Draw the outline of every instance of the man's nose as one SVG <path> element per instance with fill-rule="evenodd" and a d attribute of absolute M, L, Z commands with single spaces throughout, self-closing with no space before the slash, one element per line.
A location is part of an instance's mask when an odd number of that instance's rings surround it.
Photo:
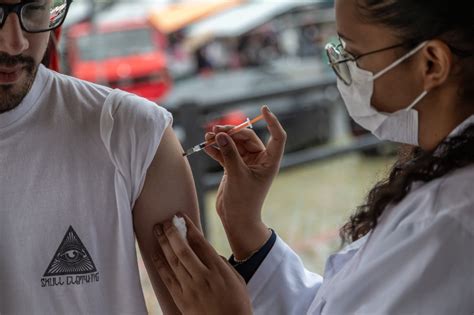
<path fill-rule="evenodd" d="M 24 33 L 21 27 L 18 15 L 11 12 L 7 18 L 3 26 L 0 30 L 0 51 L 8 54 L 13 56 L 18 55 L 24 52 L 29 46 L 29 41 L 25 38 Z"/>

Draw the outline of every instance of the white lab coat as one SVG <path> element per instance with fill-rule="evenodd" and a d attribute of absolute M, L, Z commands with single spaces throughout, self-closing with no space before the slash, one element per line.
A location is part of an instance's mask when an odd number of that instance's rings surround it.
<path fill-rule="evenodd" d="M 365 237 L 351 244 L 327 260 L 324 278 L 306 270 L 298 256 L 279 238 L 248 284 L 248 288 L 255 314 L 327 314 L 334 315 L 357 314 L 406 314 L 449 315 L 474 314 L 474 166 L 469 166 L 455 171 L 443 177 L 424 184 L 415 185 L 404 200 L 384 212 L 376 229 Z M 473 115 L 451 134 L 456 134 L 469 123 L 474 123 Z"/>

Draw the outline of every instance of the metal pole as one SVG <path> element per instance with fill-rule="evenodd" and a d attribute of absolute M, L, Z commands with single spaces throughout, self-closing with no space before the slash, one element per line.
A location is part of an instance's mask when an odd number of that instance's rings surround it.
<path fill-rule="evenodd" d="M 179 113 L 185 133 L 185 139 L 183 144 L 184 148 L 189 148 L 203 141 L 204 134 L 201 125 L 201 117 L 198 105 L 194 102 L 184 102 L 179 108 Z M 205 203 L 206 186 L 204 184 L 204 178 L 206 173 L 205 166 L 205 156 L 203 153 L 199 153 L 189 156 L 189 162 L 192 170 L 195 183 L 200 211 L 200 215 L 203 232 L 206 237 L 209 232 L 208 228 Z"/>

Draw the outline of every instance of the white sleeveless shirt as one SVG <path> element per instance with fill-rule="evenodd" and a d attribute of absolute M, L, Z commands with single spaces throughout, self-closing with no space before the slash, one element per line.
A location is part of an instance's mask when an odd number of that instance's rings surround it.
<path fill-rule="evenodd" d="M 19 106 L 13 110 L 0 115 L 0 314 L 141 314 L 146 312 L 138 271 L 132 217 L 132 208 L 142 188 L 147 170 L 154 156 L 164 131 L 172 122 L 171 114 L 155 104 L 139 97 L 58 74 L 40 66 L 31 89 Z"/>

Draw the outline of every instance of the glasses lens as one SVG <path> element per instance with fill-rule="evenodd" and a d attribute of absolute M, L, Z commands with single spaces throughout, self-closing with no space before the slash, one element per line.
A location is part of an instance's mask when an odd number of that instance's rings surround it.
<path fill-rule="evenodd" d="M 0 21 L 3 21 L 4 16 L 4 12 L 3 8 L 0 8 Z"/>
<path fill-rule="evenodd" d="M 344 55 L 339 48 L 332 44 L 328 44 L 326 47 L 326 52 L 331 66 L 335 73 L 345 84 L 350 85 L 352 81 L 348 65 L 347 64 L 347 56 Z"/>
<path fill-rule="evenodd" d="M 67 7 L 67 0 L 41 0 L 26 4 L 23 8 L 21 14 L 23 26 L 29 31 L 35 32 L 52 30 L 61 25 L 66 15 Z"/>

